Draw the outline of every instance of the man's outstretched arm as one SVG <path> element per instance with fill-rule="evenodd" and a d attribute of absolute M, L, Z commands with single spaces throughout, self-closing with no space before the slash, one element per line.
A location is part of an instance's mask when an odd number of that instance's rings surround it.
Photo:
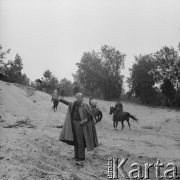
<path fill-rule="evenodd" d="M 70 102 L 63 99 L 61 99 L 58 101 L 66 105 L 69 105 Z"/>

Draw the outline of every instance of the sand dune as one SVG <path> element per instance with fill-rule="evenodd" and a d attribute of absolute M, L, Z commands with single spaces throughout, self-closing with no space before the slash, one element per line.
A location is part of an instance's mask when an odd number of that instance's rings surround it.
<path fill-rule="evenodd" d="M 132 162 L 137 162 L 142 165 L 145 163 L 156 163 L 158 158 L 165 164 L 172 162 L 180 168 L 180 119 L 179 112 L 174 110 L 147 107 L 123 102 L 124 110 L 129 112 L 134 115 L 139 119 L 139 125 L 135 122 L 131 121 L 132 130 L 130 131 L 125 122 L 125 129 L 121 132 L 121 125 L 118 123 L 118 131 L 115 131 L 112 126 L 112 118 L 109 114 L 109 107 L 116 103 L 101 100 L 97 100 L 99 108 L 103 111 L 103 118 L 101 122 L 96 125 L 99 143 L 99 147 L 94 152 L 86 152 L 86 158 L 85 167 L 81 168 L 77 167 L 73 159 L 73 147 L 66 145 L 58 140 L 61 128 L 56 128 L 63 124 L 67 108 L 64 104 L 59 104 L 57 112 L 53 112 L 52 107 L 51 96 L 43 92 L 36 91 L 32 88 L 21 86 L 17 84 L 13 84 L 0 81 L 0 144 L 0 179 L 16 180 L 27 179 L 48 179 L 52 180 L 65 179 L 103 179 L 107 179 L 107 159 L 111 157 L 118 158 L 122 158 L 129 157 L 128 161 L 124 168 L 128 172 L 131 168 Z M 153 168 L 150 172 L 151 179 L 155 179 L 155 172 Z M 75 97 L 66 97 L 66 100 L 73 101 Z M 19 125 L 17 123 L 22 122 L 26 122 Z M 118 179 L 123 179 L 120 175 Z M 84 101 L 88 102 L 87 97 Z"/>

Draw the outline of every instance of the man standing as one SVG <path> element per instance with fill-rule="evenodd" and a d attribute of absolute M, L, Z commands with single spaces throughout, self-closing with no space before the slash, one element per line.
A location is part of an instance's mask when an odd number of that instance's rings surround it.
<path fill-rule="evenodd" d="M 96 130 L 94 122 L 92 113 L 90 108 L 87 104 L 83 102 L 83 94 L 81 93 L 77 93 L 76 96 L 76 101 L 72 102 L 69 102 L 63 99 L 58 100 L 67 105 L 68 105 L 68 108 L 65 120 L 62 131 L 61 132 L 59 140 L 66 143 L 70 145 L 74 145 L 74 157 L 76 161 L 84 161 L 85 159 L 85 149 L 86 147 L 88 151 L 95 149 L 94 148 L 98 146 L 98 142 Z"/>

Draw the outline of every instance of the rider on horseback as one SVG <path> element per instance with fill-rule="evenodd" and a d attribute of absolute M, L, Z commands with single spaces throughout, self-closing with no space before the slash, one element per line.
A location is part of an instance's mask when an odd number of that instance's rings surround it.
<path fill-rule="evenodd" d="M 94 97 L 90 97 L 89 100 L 89 104 L 91 108 L 96 108 L 97 104 L 97 102 L 92 98 Z"/>
<path fill-rule="evenodd" d="M 51 101 L 54 99 L 58 99 L 58 92 L 56 88 L 53 92 L 52 96 L 52 100 Z"/>
<path fill-rule="evenodd" d="M 101 121 L 102 117 L 102 112 L 101 111 L 97 106 L 97 101 L 92 98 L 94 97 L 90 97 L 89 100 L 89 104 L 91 108 L 93 114 L 96 121 L 95 124 L 100 121 Z"/>
<path fill-rule="evenodd" d="M 58 105 L 59 101 L 58 97 L 58 93 L 57 89 L 55 89 L 52 94 L 51 102 L 53 102 L 53 107 L 51 107 L 55 110 L 53 111 L 57 110 Z"/>
<path fill-rule="evenodd" d="M 96 115 L 98 113 L 99 109 L 97 107 L 97 101 L 92 98 L 94 97 L 90 97 L 89 100 L 89 104 L 94 115 Z"/>
<path fill-rule="evenodd" d="M 113 117 L 113 121 L 115 121 L 117 117 L 118 113 L 118 112 L 122 111 L 121 112 L 123 111 L 123 106 L 121 102 L 120 101 L 119 99 L 116 103 L 115 108 L 116 110 Z"/>

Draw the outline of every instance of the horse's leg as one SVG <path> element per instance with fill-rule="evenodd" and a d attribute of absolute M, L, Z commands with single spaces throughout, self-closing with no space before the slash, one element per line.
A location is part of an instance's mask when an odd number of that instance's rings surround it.
<path fill-rule="evenodd" d="M 113 127 L 115 128 L 115 120 L 113 123 Z"/>
<path fill-rule="evenodd" d="M 98 116 L 96 116 L 96 123 L 98 123 Z"/>
<path fill-rule="evenodd" d="M 99 121 L 103 120 L 102 119 L 102 112 L 100 111 Z"/>
<path fill-rule="evenodd" d="M 116 130 L 117 129 L 117 125 L 118 121 L 115 120 L 114 123 L 114 129 Z"/>
<path fill-rule="evenodd" d="M 96 115 L 96 123 L 99 122 L 99 115 Z"/>
<path fill-rule="evenodd" d="M 124 127 L 124 124 L 122 120 L 121 122 L 122 126 L 122 131 Z"/>
<path fill-rule="evenodd" d="M 54 106 L 54 113 L 56 110 L 56 106 Z"/>
<path fill-rule="evenodd" d="M 116 128 L 117 130 L 118 121 L 116 123 Z"/>
<path fill-rule="evenodd" d="M 97 116 L 94 116 L 95 120 L 95 125 L 97 122 Z"/>
<path fill-rule="evenodd" d="M 102 117 L 101 118 L 101 113 L 99 113 L 98 116 L 98 122 L 100 122 Z"/>
<path fill-rule="evenodd" d="M 99 122 L 99 115 L 98 113 L 96 117 L 98 119 L 95 121 Z"/>
<path fill-rule="evenodd" d="M 129 119 L 125 120 L 127 121 L 129 128 L 130 131 L 131 129 L 131 128 L 130 124 Z"/>

